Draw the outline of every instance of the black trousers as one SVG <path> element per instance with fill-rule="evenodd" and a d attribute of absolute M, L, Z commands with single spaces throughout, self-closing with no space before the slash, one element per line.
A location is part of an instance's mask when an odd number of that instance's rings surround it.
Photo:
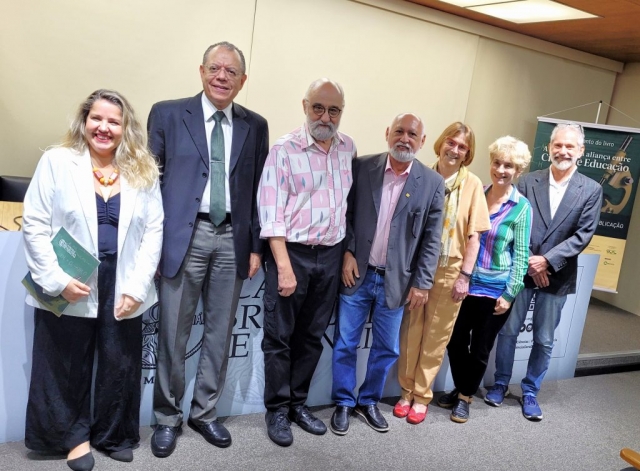
<path fill-rule="evenodd" d="M 263 298 L 264 310 L 264 321 L 262 346 L 264 357 L 265 390 L 264 395 L 265 407 L 270 411 L 282 410 L 292 406 L 303 405 L 307 398 L 310 383 L 323 349 L 321 340 L 328 326 L 337 298 L 342 259 L 342 248 L 340 243 L 335 246 L 307 246 L 299 244 L 287 243 L 288 253 L 297 282 L 295 292 L 290 297 L 283 297 L 278 294 L 278 274 L 274 258 L 269 250 L 265 255 L 265 290 Z"/>
<path fill-rule="evenodd" d="M 88 440 L 94 448 L 109 452 L 134 447 L 139 441 L 139 418 L 141 387 L 142 316 L 116 322 L 114 315 L 114 298 L 117 254 L 102 257 L 98 270 L 98 289 L 99 305 L 97 318 L 83 318 L 63 315 L 59 318 L 49 311 L 36 309 L 32 368 L 26 419 L 25 446 L 31 450 L 65 452 Z M 93 419 L 91 415 L 91 398 L 94 352 L 98 352 L 93 393 Z"/>
<path fill-rule="evenodd" d="M 459 392 L 466 396 L 473 396 L 477 391 L 485 373 L 489 356 L 498 333 L 506 322 L 511 311 L 511 306 L 503 315 L 494 315 L 496 299 L 487 297 L 473 296 L 469 295 L 463 301 L 447 348 L 450 362 L 451 371 L 454 383 Z"/>

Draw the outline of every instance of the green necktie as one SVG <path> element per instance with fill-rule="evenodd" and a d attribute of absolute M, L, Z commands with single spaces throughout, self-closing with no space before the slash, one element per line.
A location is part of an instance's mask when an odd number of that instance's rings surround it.
<path fill-rule="evenodd" d="M 215 124 L 211 134 L 210 151 L 210 218 L 214 225 L 218 226 L 226 219 L 225 175 L 225 152 L 224 137 L 221 125 L 221 121 L 226 117 L 222 111 L 217 111 L 213 116 Z"/>

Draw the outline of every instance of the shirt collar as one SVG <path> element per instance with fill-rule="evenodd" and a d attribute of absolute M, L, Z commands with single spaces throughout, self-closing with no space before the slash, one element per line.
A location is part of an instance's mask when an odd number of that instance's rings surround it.
<path fill-rule="evenodd" d="M 308 128 L 308 124 L 305 122 L 301 129 L 300 136 L 300 144 L 303 150 L 314 145 L 319 147 L 315 140 L 310 133 Z M 330 149 L 336 145 L 344 143 L 344 139 L 339 131 L 333 138 L 331 143 Z"/>
<path fill-rule="evenodd" d="M 574 174 L 577 169 L 575 166 L 572 172 L 568 178 L 563 182 L 562 183 L 558 183 L 553 176 L 553 173 L 550 167 L 549 171 L 549 182 L 550 186 L 554 187 L 559 189 L 567 186 L 569 183 Z"/>
<path fill-rule="evenodd" d="M 517 190 L 515 185 L 513 183 L 511 186 L 512 188 L 509 197 L 505 202 L 506 203 L 511 203 L 516 204 L 519 202 L 521 195 Z M 485 194 L 491 189 L 492 185 L 491 183 L 490 185 L 486 186 L 484 190 Z"/>
<path fill-rule="evenodd" d="M 508 201 L 510 201 L 516 204 L 519 202 L 521 194 L 520 196 L 520 194 L 517 190 L 515 185 L 512 184 L 512 190 Z"/>
<path fill-rule="evenodd" d="M 205 93 L 202 93 L 202 97 L 201 101 L 202 103 L 203 113 L 205 121 L 210 121 L 216 111 L 222 111 L 225 115 L 229 123 L 231 123 L 233 115 L 232 111 L 233 103 L 230 103 L 228 106 L 221 110 L 218 110 L 211 102 L 208 98 Z"/>
<path fill-rule="evenodd" d="M 387 153 L 387 156 L 385 170 L 385 174 L 388 170 L 389 171 L 395 175 L 396 175 L 392 168 L 390 164 L 390 157 Z M 412 160 L 407 168 L 407 169 L 397 176 L 405 176 L 409 174 L 411 170 L 413 164 Z"/>

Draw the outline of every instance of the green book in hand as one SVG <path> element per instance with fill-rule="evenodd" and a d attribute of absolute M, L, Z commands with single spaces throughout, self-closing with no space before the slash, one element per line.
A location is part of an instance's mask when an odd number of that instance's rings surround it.
<path fill-rule="evenodd" d="M 51 241 L 59 265 L 65 273 L 85 284 L 98 266 L 100 262 L 89 252 L 62 227 Z M 70 303 L 60 295 L 56 296 L 51 296 L 45 293 L 42 288 L 33 279 L 29 271 L 22 281 L 22 283 L 30 294 L 38 301 L 41 306 L 59 316 L 61 316 Z"/>

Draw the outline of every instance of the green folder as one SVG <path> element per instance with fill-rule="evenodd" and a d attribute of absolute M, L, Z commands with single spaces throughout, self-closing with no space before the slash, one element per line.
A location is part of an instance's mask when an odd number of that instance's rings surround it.
<path fill-rule="evenodd" d="M 98 266 L 100 262 L 62 227 L 51 241 L 59 265 L 65 273 L 85 284 Z M 56 296 L 51 296 L 45 293 L 42 288 L 33 279 L 29 271 L 22 281 L 22 283 L 30 294 L 39 302 L 41 306 L 59 316 L 61 316 L 70 303 L 60 295 Z"/>

